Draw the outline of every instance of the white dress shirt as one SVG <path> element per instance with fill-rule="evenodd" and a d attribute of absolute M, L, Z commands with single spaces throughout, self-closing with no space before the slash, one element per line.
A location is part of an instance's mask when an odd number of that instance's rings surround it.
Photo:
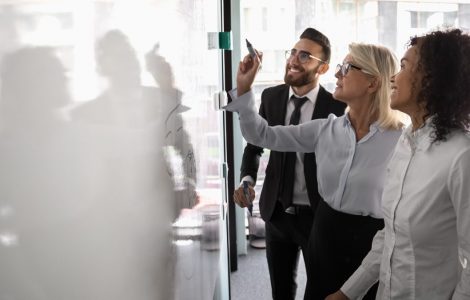
<path fill-rule="evenodd" d="M 258 115 L 255 109 L 254 95 L 251 91 L 241 96 L 237 99 L 236 94 L 232 92 L 233 101 L 225 108 L 230 111 L 238 111 L 242 133 L 246 140 L 252 144 L 278 151 L 305 152 L 315 152 L 316 154 L 319 193 L 323 198 L 333 209 L 350 214 L 382 218 L 381 199 L 386 171 L 386 167 L 401 132 L 400 130 L 384 130 L 375 123 L 370 126 L 370 132 L 359 141 L 356 141 L 355 131 L 352 127 L 347 115 L 340 117 L 330 114 L 328 119 L 320 119 L 312 120 L 297 126 L 279 126 L 269 127 L 264 119 Z"/>
<path fill-rule="evenodd" d="M 304 170 L 304 153 L 298 152 L 296 154 L 295 171 L 295 175 L 293 188 L 292 203 L 298 205 L 310 206 L 310 203 L 307 192 L 305 175 Z M 306 97 L 310 100 L 301 106 L 301 116 L 299 122 L 301 124 L 310 121 L 312 117 L 319 90 L 319 86 L 318 86 L 305 95 L 301 96 L 294 93 L 292 87 L 290 87 L 289 92 L 289 100 L 287 106 L 286 114 L 285 125 L 289 125 L 291 116 L 295 108 L 294 102 L 291 98 L 292 94 L 299 98 Z"/>
<path fill-rule="evenodd" d="M 362 264 L 341 289 L 349 298 L 354 299 L 361 295 L 375 282 L 380 278 L 377 299 L 415 299 L 419 300 L 446 299 L 470 299 L 470 141 L 470 137 L 462 132 L 453 132 L 446 141 L 432 144 L 430 136 L 433 130 L 428 121 L 425 126 L 412 134 L 410 127 L 405 131 L 399 141 L 395 152 L 389 164 L 386 185 L 384 190 L 383 205 L 385 228 L 376 235 L 371 252 L 367 255 Z"/>

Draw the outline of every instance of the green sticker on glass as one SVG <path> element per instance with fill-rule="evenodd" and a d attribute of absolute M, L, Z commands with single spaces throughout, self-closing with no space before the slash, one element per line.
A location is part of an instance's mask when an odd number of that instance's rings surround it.
<path fill-rule="evenodd" d="M 219 49 L 230 50 L 231 50 L 231 32 L 220 32 L 218 33 L 219 37 Z"/>

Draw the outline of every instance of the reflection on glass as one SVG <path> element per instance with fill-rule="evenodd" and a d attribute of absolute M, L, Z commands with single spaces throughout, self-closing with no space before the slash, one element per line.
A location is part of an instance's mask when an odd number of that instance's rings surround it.
<path fill-rule="evenodd" d="M 207 51 L 206 33 L 218 30 L 217 4 L 199 0 L 175 1 L 51 1 L 43 0 L 0 3 L 0 223 L 0 299 L 163 299 L 212 299 L 218 283 L 221 245 L 222 219 L 221 211 L 223 181 L 220 177 L 220 118 L 211 105 L 212 93 L 219 89 L 218 53 Z"/>

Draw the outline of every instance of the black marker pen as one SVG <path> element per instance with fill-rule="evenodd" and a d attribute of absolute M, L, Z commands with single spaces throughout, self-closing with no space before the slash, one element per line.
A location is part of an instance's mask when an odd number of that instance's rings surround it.
<path fill-rule="evenodd" d="M 249 52 L 252 58 L 255 58 L 257 55 L 251 43 L 246 39 L 245 39 L 246 41 L 246 45 Z"/>

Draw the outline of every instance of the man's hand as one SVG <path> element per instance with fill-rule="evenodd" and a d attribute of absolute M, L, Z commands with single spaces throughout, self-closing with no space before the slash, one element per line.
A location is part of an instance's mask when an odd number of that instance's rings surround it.
<path fill-rule="evenodd" d="M 349 300 L 349 298 L 340 290 L 338 290 L 338 291 L 332 294 L 328 295 L 325 299 L 326 300 Z"/>
<path fill-rule="evenodd" d="M 255 50 L 257 54 L 255 58 L 248 54 L 244 57 L 243 61 L 239 63 L 239 66 L 237 74 L 237 95 L 240 96 L 250 90 L 255 78 L 258 71 L 261 65 L 262 57 L 262 53 Z"/>
<path fill-rule="evenodd" d="M 152 50 L 146 53 L 145 58 L 146 68 L 148 72 L 152 75 L 155 81 L 162 90 L 173 88 L 174 84 L 174 78 L 172 69 L 169 63 L 165 59 L 164 57 L 158 54 L 159 44 L 158 43 L 154 45 Z"/>
<path fill-rule="evenodd" d="M 251 204 L 255 197 L 255 191 L 251 185 L 249 187 L 249 199 L 246 198 L 244 192 L 243 187 L 238 187 L 240 188 L 236 189 L 233 195 L 234 202 L 241 207 L 247 207 Z"/>

